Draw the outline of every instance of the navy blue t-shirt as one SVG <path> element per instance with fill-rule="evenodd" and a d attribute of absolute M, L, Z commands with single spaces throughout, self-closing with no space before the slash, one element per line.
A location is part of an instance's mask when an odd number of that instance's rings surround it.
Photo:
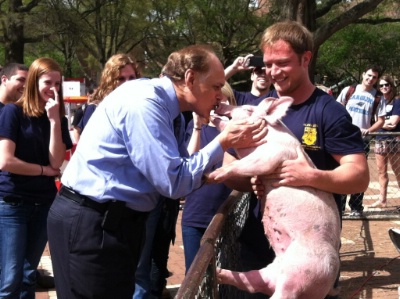
<path fill-rule="evenodd" d="M 332 170 L 340 165 L 332 158 L 332 154 L 344 155 L 364 152 L 364 147 L 360 131 L 357 126 L 353 125 L 350 116 L 344 107 L 339 103 L 335 101 L 333 97 L 316 88 L 308 100 L 301 104 L 289 107 L 286 116 L 282 119 L 283 123 L 287 126 L 298 139 L 307 153 L 318 169 L 327 170 Z"/>
<path fill-rule="evenodd" d="M 308 100 L 298 105 L 294 105 L 290 106 L 285 117 L 281 120 L 288 127 L 301 143 L 304 149 L 318 169 L 325 170 L 332 170 L 340 165 L 332 156 L 332 154 L 345 155 L 359 153 L 364 153 L 364 146 L 360 131 L 358 127 L 352 124 L 351 118 L 346 109 L 331 96 L 320 89 L 316 88 Z M 335 195 L 336 202 L 340 212 L 340 195 Z M 273 91 L 267 95 L 278 98 L 276 91 Z"/>
<path fill-rule="evenodd" d="M 83 115 L 77 126 L 78 127 L 81 129 L 81 135 L 84 129 L 84 128 L 92 115 L 96 109 L 97 107 L 97 105 L 93 104 L 88 104 L 84 110 Z"/>
<path fill-rule="evenodd" d="M 234 90 L 233 90 L 236 101 L 238 106 L 245 105 L 258 105 L 261 101 L 261 100 L 265 98 L 266 96 L 264 95 L 260 97 L 254 95 L 250 92 L 241 92 Z"/>
<path fill-rule="evenodd" d="M 206 228 L 221 205 L 228 197 L 232 190 L 222 183 L 218 184 L 206 184 L 191 193 L 185 197 L 185 207 L 182 216 L 182 225 L 189 226 Z M 202 127 L 200 141 L 200 148 L 202 148 L 214 139 L 220 132 L 215 127 L 203 125 Z M 185 135 L 185 139 L 186 147 L 189 142 L 193 131 L 193 121 L 189 121 Z M 222 166 L 222 161 L 213 167 L 214 170 Z"/>
<path fill-rule="evenodd" d="M 28 117 L 23 114 L 22 108 L 14 104 L 8 104 L 2 110 L 0 117 L 0 136 L 11 140 L 16 144 L 15 153 L 15 157 L 25 162 L 43 165 L 49 165 L 50 123 L 46 113 L 38 117 Z M 30 176 L 13 174 L 5 171 L 0 171 L 0 196 L 13 196 L 28 201 L 39 203 L 52 203 L 57 191 L 55 184 L 55 178 L 47 176 Z M 68 149 L 72 148 L 72 142 L 69 134 L 67 118 L 63 117 L 61 124 L 62 134 L 62 139 Z"/>
<path fill-rule="evenodd" d="M 390 104 L 386 104 L 386 114 L 385 119 L 390 119 L 390 117 L 394 115 L 399 115 L 400 117 L 400 98 L 395 98 Z M 398 122 L 395 128 L 391 130 L 387 130 L 382 128 L 377 132 L 399 132 L 400 130 L 400 122 Z M 380 135 L 376 136 L 376 139 L 387 139 L 394 138 L 397 136 L 378 136 Z"/>

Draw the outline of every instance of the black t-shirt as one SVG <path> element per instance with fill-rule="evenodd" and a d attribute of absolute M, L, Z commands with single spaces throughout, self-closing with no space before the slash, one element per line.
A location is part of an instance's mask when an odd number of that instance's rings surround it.
<path fill-rule="evenodd" d="M 76 110 L 74 114 L 73 120 L 71 124 L 74 127 L 78 125 L 84 114 L 84 110 L 87 104 L 85 104 L 80 106 L 76 109 Z"/>
<path fill-rule="evenodd" d="M 234 90 L 233 90 L 236 101 L 238 106 L 245 105 L 258 105 L 261 101 L 263 99 L 266 97 L 265 95 L 260 97 L 254 95 L 250 92 L 241 92 Z"/>
<path fill-rule="evenodd" d="M 23 112 L 22 108 L 14 104 L 7 104 L 2 110 L 0 117 L 0 136 L 9 139 L 15 143 L 15 157 L 25 162 L 43 165 L 49 165 L 50 122 L 46 113 L 38 117 L 27 117 Z M 57 191 L 54 177 L 46 176 L 35 176 L 19 175 L 4 171 L 0 171 L 0 196 L 12 196 L 20 198 L 26 201 L 31 201 L 37 203 L 52 203 Z M 63 117 L 61 124 L 62 139 L 68 149 L 72 148 L 72 142 L 69 134 L 67 118 Z"/>

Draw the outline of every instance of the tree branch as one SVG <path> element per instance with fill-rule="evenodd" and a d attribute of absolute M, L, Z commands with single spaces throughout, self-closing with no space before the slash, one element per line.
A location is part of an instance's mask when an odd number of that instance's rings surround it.
<path fill-rule="evenodd" d="M 314 42 L 316 47 L 318 47 L 328 38 L 341 29 L 352 23 L 354 23 L 362 17 L 369 12 L 373 11 L 383 0 L 364 0 L 364 1 L 354 6 L 329 22 L 319 27 L 314 33 Z"/>
<path fill-rule="evenodd" d="M 38 5 L 40 1 L 41 0 L 32 0 L 32 1 L 25 5 L 19 6 L 16 10 L 16 12 L 20 12 L 22 13 L 31 11 L 34 7 L 38 6 Z"/>
<path fill-rule="evenodd" d="M 389 18 L 371 19 L 363 18 L 353 22 L 356 24 L 365 24 L 376 25 L 384 23 L 395 23 L 400 22 L 400 18 L 395 19 L 393 18 Z"/>
<path fill-rule="evenodd" d="M 35 43 L 43 41 L 44 38 L 48 38 L 52 35 L 50 34 L 43 34 L 39 36 L 28 37 L 24 37 L 24 43 Z"/>
<path fill-rule="evenodd" d="M 315 15 L 317 19 L 323 16 L 329 12 L 333 6 L 342 2 L 342 0 L 331 0 L 324 2 L 322 5 L 318 6 L 317 11 L 316 9 Z"/>

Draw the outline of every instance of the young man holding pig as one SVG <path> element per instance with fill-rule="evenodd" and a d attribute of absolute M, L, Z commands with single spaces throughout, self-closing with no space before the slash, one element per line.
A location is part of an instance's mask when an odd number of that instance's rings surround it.
<path fill-rule="evenodd" d="M 263 52 L 266 74 L 276 88 L 267 95 L 277 98 L 284 96 L 292 97 L 294 101 L 288 110 L 286 115 L 282 120 L 293 133 L 301 143 L 303 148 L 317 167 L 312 167 L 304 154 L 300 151 L 297 159 L 283 162 L 270 177 L 277 179 L 276 186 L 308 186 L 332 193 L 335 198 L 339 215 L 341 210 L 340 194 L 349 194 L 366 191 L 369 181 L 369 172 L 364 152 L 363 143 L 359 129 L 352 124 L 350 116 L 343 107 L 335 99 L 316 87 L 309 78 L 308 68 L 312 58 L 313 44 L 312 34 L 302 25 L 294 21 L 286 21 L 277 23 L 266 29 L 263 35 L 260 46 Z M 249 180 L 242 180 L 231 178 L 230 182 L 224 181 L 234 188 L 242 191 L 251 189 Z M 263 186 L 258 178 L 251 179 L 254 189 L 260 198 L 264 195 Z M 227 154 L 224 163 L 229 163 L 235 159 Z"/>

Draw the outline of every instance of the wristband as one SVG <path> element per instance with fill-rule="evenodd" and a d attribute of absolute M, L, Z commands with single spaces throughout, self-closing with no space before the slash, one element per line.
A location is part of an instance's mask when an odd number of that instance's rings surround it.
<path fill-rule="evenodd" d="M 195 127 L 192 129 L 196 130 L 201 131 L 201 128 L 197 128 Z"/>
<path fill-rule="evenodd" d="M 40 176 L 44 175 L 43 174 L 43 167 L 44 166 L 40 165 L 41 167 L 41 171 Z"/>

